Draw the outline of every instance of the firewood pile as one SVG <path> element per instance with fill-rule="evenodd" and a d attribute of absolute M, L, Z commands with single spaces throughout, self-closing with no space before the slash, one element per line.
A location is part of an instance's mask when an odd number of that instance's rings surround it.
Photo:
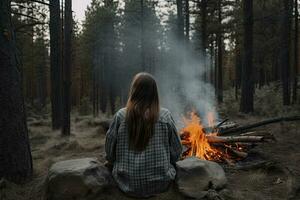
<path fill-rule="evenodd" d="M 184 147 L 183 158 L 191 156 L 195 156 L 202 159 L 225 163 L 231 165 L 248 157 L 248 151 L 257 145 L 264 142 L 276 141 L 276 140 L 273 134 L 267 131 L 247 131 L 250 129 L 260 126 L 284 120 L 285 118 L 267 120 L 258 123 L 242 126 L 241 126 L 234 122 L 231 122 L 227 119 L 217 124 L 210 127 L 203 127 L 200 118 L 193 112 L 189 118 L 190 119 L 185 120 L 185 127 L 181 131 L 180 137 Z"/>

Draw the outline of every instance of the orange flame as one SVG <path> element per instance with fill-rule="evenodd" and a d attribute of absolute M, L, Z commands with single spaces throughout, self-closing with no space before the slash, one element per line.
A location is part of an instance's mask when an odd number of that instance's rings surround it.
<path fill-rule="evenodd" d="M 211 146 L 206 137 L 206 132 L 205 134 L 204 128 L 199 117 L 197 116 L 195 112 L 191 112 L 189 118 L 184 118 L 184 122 L 185 126 L 181 131 L 182 144 L 183 144 L 189 147 L 184 156 L 195 156 L 202 159 L 209 160 L 213 160 L 218 161 L 222 160 L 223 153 L 217 149 Z M 213 113 L 209 113 L 211 114 L 208 114 L 208 124 L 213 127 L 214 121 L 214 117 Z M 215 135 L 217 133 L 210 133 Z"/>

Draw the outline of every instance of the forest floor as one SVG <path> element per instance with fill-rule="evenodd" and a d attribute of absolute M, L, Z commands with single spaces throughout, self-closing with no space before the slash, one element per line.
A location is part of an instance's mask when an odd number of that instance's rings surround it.
<path fill-rule="evenodd" d="M 266 130 L 272 133 L 278 141 L 274 142 L 260 144 L 253 149 L 257 154 L 262 156 L 267 162 L 259 166 L 241 169 L 236 167 L 224 166 L 228 181 L 227 188 L 221 192 L 224 199 L 241 200 L 282 200 L 294 195 L 294 199 L 300 199 L 300 150 L 299 146 L 300 138 L 300 122 L 285 122 L 265 126 L 258 128 L 261 130 Z M 12 184 L 8 184 L 7 199 L 12 200 L 35 200 L 42 199 L 43 189 L 43 184 L 49 168 L 55 162 L 74 158 L 91 157 L 97 157 L 101 162 L 105 161 L 104 154 L 105 132 L 98 124 L 103 119 L 97 118 L 95 119 L 90 116 L 80 116 L 74 117 L 73 114 L 72 123 L 72 133 L 70 137 L 62 137 L 60 132 L 51 130 L 49 116 L 41 117 L 37 118 L 33 117 L 28 117 L 29 131 L 33 158 L 34 170 L 34 175 L 32 180 L 24 185 L 19 186 Z M 232 109 L 228 106 L 220 110 L 221 116 L 242 125 L 262 120 L 277 114 L 268 116 L 259 114 L 253 115 L 244 115 L 237 112 L 233 114 L 226 109 Z M 167 194 L 155 199 L 184 199 L 181 197 L 169 197 Z M 294 112 L 300 114 L 299 107 L 290 108 Z M 113 199 L 130 199 L 119 194 L 119 198 Z M 225 98 L 225 106 L 227 100 Z"/>

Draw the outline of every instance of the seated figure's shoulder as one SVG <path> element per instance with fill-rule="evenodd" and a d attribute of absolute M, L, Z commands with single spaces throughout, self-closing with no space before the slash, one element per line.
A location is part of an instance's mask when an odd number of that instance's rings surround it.
<path fill-rule="evenodd" d="M 121 108 L 121 109 L 117 111 L 116 116 L 120 119 L 124 119 L 126 115 L 126 108 L 124 107 L 125 108 Z"/>
<path fill-rule="evenodd" d="M 170 111 L 168 109 L 164 108 L 160 108 L 160 115 L 159 120 L 163 122 L 168 122 L 171 115 Z"/>

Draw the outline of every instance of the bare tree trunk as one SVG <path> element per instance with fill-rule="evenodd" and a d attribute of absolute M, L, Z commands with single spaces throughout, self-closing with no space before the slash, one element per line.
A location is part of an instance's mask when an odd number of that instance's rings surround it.
<path fill-rule="evenodd" d="M 146 66 L 145 59 L 145 38 L 144 21 L 144 0 L 140 0 L 141 8 L 141 20 L 140 18 L 141 22 L 141 56 L 142 62 L 141 60 L 142 64 L 141 62 L 142 71 L 146 71 L 147 70 L 145 64 Z"/>
<path fill-rule="evenodd" d="M 241 74 L 242 64 L 241 47 L 241 38 L 239 36 L 239 31 L 238 26 L 239 25 L 235 24 L 235 38 L 236 42 L 235 51 L 235 99 L 238 100 L 238 92 L 241 86 Z M 239 0 L 236 0 L 235 2 L 235 6 L 239 6 L 240 3 Z"/>
<path fill-rule="evenodd" d="M 217 35 L 218 56 L 218 72 L 217 77 L 218 75 L 217 93 L 217 97 L 218 103 L 222 103 L 223 101 L 223 63 L 223 51 L 222 26 L 221 21 L 222 23 L 222 4 L 221 6 L 222 1 L 220 0 L 218 0 L 218 23 L 219 29 Z"/>
<path fill-rule="evenodd" d="M 241 60 L 240 49 L 237 48 L 240 48 L 238 44 L 238 42 L 237 42 L 235 60 L 235 99 L 238 100 L 238 90 L 240 89 L 241 81 L 241 71 L 242 65 Z"/>
<path fill-rule="evenodd" d="M 188 46 L 190 34 L 190 15 L 189 0 L 185 0 L 185 40 L 186 46 Z"/>
<path fill-rule="evenodd" d="M 22 81 L 18 57 L 16 53 L 15 36 L 12 26 L 11 19 L 10 0 L 0 0 L 0 27 L 1 31 L 0 38 L 0 108 L 0 116 L 0 179 L 3 177 L 7 179 L 18 183 L 24 181 L 32 176 L 32 159 L 26 121 L 25 109 L 22 88 Z"/>
<path fill-rule="evenodd" d="M 284 1 L 283 2 L 283 12 L 282 16 L 281 25 L 280 50 L 279 63 L 280 65 L 282 78 L 283 98 L 283 105 L 290 105 L 290 37 L 291 23 L 291 19 L 292 7 L 291 0 L 286 0 Z"/>
<path fill-rule="evenodd" d="M 65 19 L 64 24 L 65 22 L 64 29 L 64 66 L 63 71 L 64 79 L 63 100 L 63 125 L 62 134 L 67 136 L 70 135 L 70 119 L 71 103 L 70 99 L 71 95 L 70 96 L 71 80 L 71 72 L 72 54 L 71 50 L 72 36 L 72 21 L 73 23 L 72 16 L 72 0 L 65 0 Z"/>
<path fill-rule="evenodd" d="M 253 56 L 253 1 L 251 0 L 243 0 L 243 4 L 244 26 L 244 56 L 242 70 L 241 82 L 242 86 L 241 97 L 240 107 L 240 111 L 246 113 L 253 112 L 253 94 L 254 90 L 253 75 L 253 60 L 252 62 Z"/>
<path fill-rule="evenodd" d="M 47 82 L 46 67 L 47 51 L 43 38 L 41 38 L 41 44 L 37 44 L 39 45 L 38 50 L 39 50 L 38 55 L 39 53 L 40 58 L 38 63 L 36 63 L 36 67 L 37 73 L 36 71 L 37 81 L 37 89 L 38 103 L 37 107 L 41 112 L 41 109 L 45 107 L 46 103 L 47 93 Z"/>
<path fill-rule="evenodd" d="M 50 51 L 50 60 L 51 82 L 51 96 L 52 118 L 52 128 L 57 129 L 61 128 L 62 118 L 62 73 L 61 75 L 62 69 L 62 44 L 61 31 L 60 8 L 60 0 L 50 0 L 50 7 L 49 5 L 50 13 Z"/>
<path fill-rule="evenodd" d="M 298 28 L 299 23 L 298 19 L 299 15 L 298 8 L 298 2 L 299 1 L 295 0 L 294 4 L 295 10 L 295 21 L 294 19 L 295 26 L 295 33 L 294 50 L 294 72 L 293 89 L 293 103 L 296 103 L 297 101 L 297 93 L 298 77 L 298 73 L 299 59 L 298 55 L 299 55 L 298 51 L 298 47 L 299 43 L 298 36 L 299 33 Z"/>
<path fill-rule="evenodd" d="M 202 58 L 204 62 L 203 64 L 204 64 L 205 71 L 204 80 L 207 82 L 209 82 L 210 77 L 211 78 L 213 71 L 213 69 L 208 69 L 209 67 L 207 61 L 206 49 L 207 47 L 207 0 L 201 0 L 200 6 L 201 14 L 201 29 L 202 53 Z M 212 81 L 211 79 L 210 81 Z"/>
<path fill-rule="evenodd" d="M 177 8 L 177 33 L 179 41 L 182 42 L 184 38 L 184 26 L 183 9 L 183 5 L 182 0 L 176 0 Z"/>
<path fill-rule="evenodd" d="M 104 56 L 103 54 L 102 64 L 103 63 L 101 68 L 100 79 L 99 98 L 100 102 L 99 103 L 101 112 L 104 113 L 106 113 L 107 103 L 107 87 L 106 76 L 108 75 L 105 69 L 109 65 L 107 61 L 108 60 L 107 56 L 108 56 L 107 52 L 103 52 Z"/>
<path fill-rule="evenodd" d="M 215 66 L 214 64 L 214 81 L 215 93 L 215 97 L 219 96 L 218 95 L 218 61 L 219 63 L 218 58 L 218 54 L 217 41 L 215 41 L 213 47 L 214 45 L 215 64 L 214 62 Z"/>
<path fill-rule="evenodd" d="M 214 65 L 214 56 L 215 58 L 214 52 L 215 54 L 214 46 L 213 42 L 211 42 L 210 49 L 210 72 L 209 76 L 210 74 L 209 80 L 210 78 L 210 82 L 213 86 L 214 84 L 214 80 L 215 82 L 214 77 L 214 70 L 215 72 Z"/>
<path fill-rule="evenodd" d="M 93 69 L 93 82 L 92 95 L 93 111 L 93 116 L 96 117 L 96 76 L 95 69 Z"/>

